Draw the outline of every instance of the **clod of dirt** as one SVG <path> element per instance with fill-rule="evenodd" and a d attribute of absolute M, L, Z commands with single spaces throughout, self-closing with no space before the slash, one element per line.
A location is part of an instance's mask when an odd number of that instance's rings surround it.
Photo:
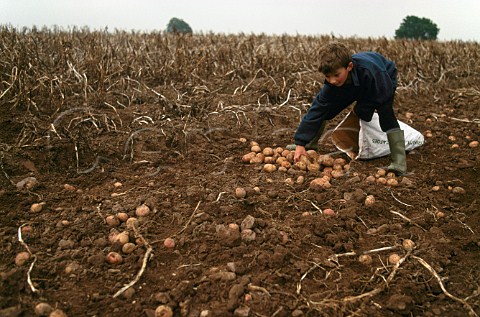
<path fill-rule="evenodd" d="M 361 202 L 364 200 L 365 194 L 363 190 L 359 188 L 358 188 L 351 192 L 345 192 L 343 196 L 346 201 L 348 201 L 353 200 L 357 202 Z"/>
<path fill-rule="evenodd" d="M 234 228 L 231 226 L 226 227 L 225 225 L 217 225 L 216 230 L 217 233 L 217 237 L 220 243 L 221 244 L 225 246 L 234 246 L 239 244 L 241 240 L 241 236 L 239 228 Z"/>
<path fill-rule="evenodd" d="M 16 188 L 19 190 L 25 189 L 30 190 L 38 186 L 39 182 L 38 181 L 35 177 L 28 177 L 16 183 Z"/>
<path fill-rule="evenodd" d="M 253 216 L 249 215 L 245 217 L 241 224 L 241 230 L 250 229 L 252 229 L 254 227 L 255 223 L 255 218 Z"/>
<path fill-rule="evenodd" d="M 242 241 L 247 242 L 251 242 L 255 240 L 256 238 L 256 234 L 253 230 L 249 229 L 245 229 L 241 231 L 241 237 Z"/>
<path fill-rule="evenodd" d="M 250 314 L 250 307 L 246 306 L 242 306 L 236 309 L 235 308 L 234 315 L 236 317 L 248 317 Z"/>
<path fill-rule="evenodd" d="M 403 315 L 408 315 L 413 307 L 414 303 L 414 301 L 412 297 L 405 295 L 397 294 L 393 294 L 388 300 L 386 304 L 387 308 Z"/>
<path fill-rule="evenodd" d="M 243 294 L 245 290 L 245 285 L 239 284 L 234 284 L 230 289 L 229 291 L 227 307 L 228 310 L 232 310 L 238 307 L 240 298 Z"/>

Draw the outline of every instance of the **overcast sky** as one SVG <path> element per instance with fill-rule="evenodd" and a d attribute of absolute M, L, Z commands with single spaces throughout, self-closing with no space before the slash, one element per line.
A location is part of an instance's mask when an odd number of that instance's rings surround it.
<path fill-rule="evenodd" d="M 203 1 L 199 0 L 0 0 L 0 24 L 16 27 L 30 27 L 34 25 L 38 27 L 58 25 L 66 29 L 73 26 L 87 26 L 91 29 L 103 29 L 108 26 L 109 30 L 120 29 L 128 31 L 133 30 L 145 31 L 164 30 L 170 18 L 175 17 L 182 19 L 190 25 L 195 32 L 234 33 L 299 34 L 312 35 L 331 34 L 344 37 L 383 37 L 392 38 L 405 17 L 411 15 L 432 20 L 439 28 L 438 40 L 444 41 L 455 40 L 480 42 L 480 0 L 298 0 L 240 0 L 236 1 L 224 0 Z"/>

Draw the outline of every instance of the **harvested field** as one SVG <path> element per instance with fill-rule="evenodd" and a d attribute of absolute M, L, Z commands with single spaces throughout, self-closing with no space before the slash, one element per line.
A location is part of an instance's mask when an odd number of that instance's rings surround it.
<path fill-rule="evenodd" d="M 320 153 L 347 160 L 350 169 L 330 181 L 330 188 L 308 186 L 323 172 L 299 170 L 265 172 L 262 164 L 242 163 L 242 157 L 251 150 L 251 141 L 257 142 L 261 149 L 283 147 L 292 142 L 294 131 L 324 81 L 316 70 L 315 51 L 332 37 L 203 34 L 171 35 L 160 33 L 93 32 L 87 29 L 61 30 L 0 28 L 0 238 L 0 316 L 34 316 L 37 303 L 48 303 L 44 311 L 57 308 L 69 316 L 154 316 L 159 305 L 169 306 L 175 316 L 478 316 L 480 312 L 480 146 L 480 47 L 478 43 L 399 41 L 384 39 L 341 38 L 354 50 L 376 50 L 398 63 L 399 79 L 395 108 L 398 118 L 424 134 L 426 143 L 408 154 L 409 175 L 397 178 L 397 187 L 378 183 L 377 168 L 388 165 L 388 157 L 351 161 L 326 138 L 320 145 Z M 327 125 L 331 130 L 345 117 L 347 110 Z M 374 204 L 365 204 L 366 196 L 374 196 Z M 121 256 L 121 261 L 109 255 L 112 251 Z M 415 246 L 403 246 L 410 239 Z"/>

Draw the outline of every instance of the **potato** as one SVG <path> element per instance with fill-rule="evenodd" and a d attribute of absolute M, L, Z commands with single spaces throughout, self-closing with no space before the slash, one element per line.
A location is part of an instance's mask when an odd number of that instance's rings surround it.
<path fill-rule="evenodd" d="M 116 227 L 116 226 L 120 225 L 120 221 L 117 216 L 114 215 L 110 215 L 106 217 L 105 220 L 108 225 L 112 227 Z"/>
<path fill-rule="evenodd" d="M 378 178 L 379 177 L 383 177 L 388 173 L 383 169 L 378 169 L 375 176 Z"/>
<path fill-rule="evenodd" d="M 376 180 L 375 176 L 371 175 L 367 177 L 366 180 L 367 182 L 372 183 L 376 182 Z"/>
<path fill-rule="evenodd" d="M 147 205 L 143 204 L 137 207 L 135 212 L 136 216 L 140 217 L 144 217 L 148 215 L 150 213 L 150 209 Z"/>
<path fill-rule="evenodd" d="M 262 151 L 260 146 L 256 145 L 252 146 L 250 150 L 253 152 L 258 153 Z"/>
<path fill-rule="evenodd" d="M 29 259 L 30 258 L 30 254 L 29 253 L 24 251 L 17 254 L 15 258 L 15 265 L 19 266 L 23 266 Z"/>
<path fill-rule="evenodd" d="M 318 156 L 318 153 L 314 150 L 307 150 L 306 153 L 308 159 L 312 161 L 316 161 Z"/>
<path fill-rule="evenodd" d="M 365 197 L 365 203 L 364 201 L 365 206 L 371 206 L 375 204 L 375 197 L 372 195 L 367 195 L 366 199 Z"/>
<path fill-rule="evenodd" d="M 367 254 L 363 254 L 359 256 L 358 261 L 363 264 L 368 265 L 370 265 L 372 262 L 373 261 L 371 256 Z"/>
<path fill-rule="evenodd" d="M 247 163 L 249 163 L 252 158 L 256 156 L 256 153 L 254 152 L 250 152 L 242 156 L 242 162 Z"/>
<path fill-rule="evenodd" d="M 329 167 L 333 167 L 334 163 L 334 159 L 329 155 L 323 155 L 321 159 L 321 164 L 324 166 Z M 320 164 L 320 161 L 319 162 Z"/>
<path fill-rule="evenodd" d="M 286 149 L 281 152 L 281 156 L 286 158 L 290 153 L 291 151 Z"/>
<path fill-rule="evenodd" d="M 415 243 L 411 240 L 409 239 L 405 239 L 402 243 L 403 248 L 408 251 L 412 251 L 415 247 Z"/>
<path fill-rule="evenodd" d="M 264 160 L 264 163 L 269 164 L 275 164 L 276 160 L 277 159 L 272 156 L 266 156 Z"/>
<path fill-rule="evenodd" d="M 377 183 L 385 185 L 387 182 L 386 178 L 382 177 L 380 177 L 376 180 L 377 182 Z"/>
<path fill-rule="evenodd" d="M 275 162 L 276 164 L 280 165 L 284 162 L 288 162 L 286 158 L 282 156 L 278 158 L 277 158 Z"/>
<path fill-rule="evenodd" d="M 299 177 L 298 175 L 297 181 L 296 179 L 297 184 L 303 184 L 305 179 L 304 180 L 304 176 L 300 175 Z"/>
<path fill-rule="evenodd" d="M 235 197 L 241 199 L 246 197 L 246 193 L 247 194 L 245 189 L 241 187 L 237 187 L 235 190 Z"/>
<path fill-rule="evenodd" d="M 307 166 L 307 170 L 309 171 L 316 172 L 314 171 L 319 171 L 320 169 L 320 165 L 317 163 L 308 163 Z"/>
<path fill-rule="evenodd" d="M 274 151 L 275 153 L 281 155 L 284 150 L 282 147 L 277 147 Z"/>
<path fill-rule="evenodd" d="M 391 186 L 393 187 L 398 186 L 398 181 L 394 178 L 389 178 L 386 180 L 386 184 L 387 186 Z"/>
<path fill-rule="evenodd" d="M 343 167 L 344 166 L 345 166 L 347 162 L 346 161 L 346 160 L 342 158 L 338 158 L 334 160 L 334 164 L 337 164 Z"/>
<path fill-rule="evenodd" d="M 115 252 L 109 252 L 106 257 L 106 262 L 110 264 L 119 264 L 123 262 L 123 258 L 122 257 L 119 253 Z"/>
<path fill-rule="evenodd" d="M 155 310 L 155 317 L 171 317 L 173 316 L 173 312 L 171 308 L 169 306 L 163 305 L 159 305 Z"/>
<path fill-rule="evenodd" d="M 331 174 L 333 170 L 332 167 L 325 167 L 322 172 L 322 175 L 331 177 L 333 175 Z"/>
<path fill-rule="evenodd" d="M 116 214 L 117 218 L 122 222 L 126 222 L 129 218 L 128 214 L 123 212 L 120 212 Z"/>
<path fill-rule="evenodd" d="M 260 156 L 255 156 L 252 158 L 251 159 L 249 163 L 252 164 L 259 164 L 263 163 L 264 158 Z"/>
<path fill-rule="evenodd" d="M 273 156 L 274 154 L 274 150 L 270 147 L 265 147 L 263 150 L 263 154 L 266 156 Z"/>
<path fill-rule="evenodd" d="M 284 180 L 285 184 L 286 184 L 290 186 L 293 186 L 294 184 L 294 182 L 292 178 L 287 178 L 286 180 L 285 178 L 285 182 Z"/>
<path fill-rule="evenodd" d="M 176 244 L 174 239 L 170 238 L 166 238 L 164 241 L 164 245 L 165 247 L 170 249 L 175 247 Z"/>
<path fill-rule="evenodd" d="M 35 314 L 38 316 L 47 316 L 54 310 L 52 306 L 51 307 L 48 303 L 40 302 L 42 303 L 38 303 L 35 307 Z"/>
<path fill-rule="evenodd" d="M 306 163 L 302 161 L 297 162 L 295 163 L 295 167 L 300 170 L 305 171 L 307 167 Z"/>
<path fill-rule="evenodd" d="M 265 164 L 263 168 L 263 172 L 264 171 L 268 173 L 271 173 L 277 170 L 277 169 L 276 165 L 272 164 Z"/>
<path fill-rule="evenodd" d="M 344 175 L 343 171 L 339 170 L 333 170 L 331 173 L 332 177 L 335 178 L 339 178 L 344 176 Z"/>
<path fill-rule="evenodd" d="M 291 163 L 287 161 L 285 161 L 280 164 L 282 168 L 283 167 L 287 169 L 291 168 Z"/>
<path fill-rule="evenodd" d="M 330 183 L 327 179 L 323 178 L 316 178 L 310 182 L 310 188 L 315 189 L 326 189 L 331 188 L 331 184 Z"/>
<path fill-rule="evenodd" d="M 134 243 L 128 242 L 129 243 L 125 243 L 122 247 L 122 252 L 126 254 L 130 254 L 136 249 L 136 245 Z"/>
<path fill-rule="evenodd" d="M 390 254 L 388 258 L 388 262 L 391 264 L 397 264 L 400 260 L 401 259 L 399 255 L 395 253 L 391 253 L 393 254 Z"/>
<path fill-rule="evenodd" d="M 475 148 L 479 146 L 479 142 L 477 141 L 472 141 L 469 143 L 469 147 L 471 148 Z"/>
<path fill-rule="evenodd" d="M 285 167 L 283 166 L 279 166 L 281 167 L 278 167 L 278 171 L 284 173 L 285 173 L 289 170 Z"/>
<path fill-rule="evenodd" d="M 341 171 L 343 170 L 343 166 L 339 164 L 335 163 L 332 168 L 333 168 L 333 170 Z"/>
<path fill-rule="evenodd" d="M 122 245 L 123 245 L 129 242 L 129 235 L 127 231 L 123 231 L 115 236 L 114 241 L 120 243 Z"/>
<path fill-rule="evenodd" d="M 321 212 L 325 215 L 329 216 L 333 216 L 335 215 L 335 211 L 333 209 L 327 208 L 325 209 Z"/>
<path fill-rule="evenodd" d="M 30 210 L 33 213 L 37 213 L 42 211 L 43 207 L 46 204 L 43 202 L 41 203 L 35 203 L 31 205 Z"/>

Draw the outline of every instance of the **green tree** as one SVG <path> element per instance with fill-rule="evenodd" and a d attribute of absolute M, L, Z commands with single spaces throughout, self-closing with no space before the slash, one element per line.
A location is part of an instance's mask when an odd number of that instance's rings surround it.
<path fill-rule="evenodd" d="M 404 18 L 404 19 L 399 28 L 395 32 L 395 39 L 407 39 L 430 40 L 436 40 L 439 32 L 437 25 L 427 18 L 421 18 L 414 16 L 408 16 Z"/>
<path fill-rule="evenodd" d="M 180 19 L 174 17 L 170 19 L 169 23 L 168 23 L 166 31 L 169 33 L 192 33 L 192 29 L 184 20 Z"/>

